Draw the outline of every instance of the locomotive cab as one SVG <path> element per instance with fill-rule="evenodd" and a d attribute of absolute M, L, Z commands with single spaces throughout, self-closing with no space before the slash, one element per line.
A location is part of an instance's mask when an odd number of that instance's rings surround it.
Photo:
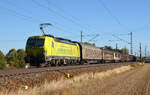
<path fill-rule="evenodd" d="M 47 38 L 46 36 L 32 36 L 34 37 L 29 37 L 26 44 L 26 51 L 27 55 L 25 59 L 26 62 L 31 64 L 33 66 L 37 66 L 41 63 L 47 62 L 46 61 L 46 57 L 48 53 L 48 51 L 50 52 L 52 50 L 48 50 L 47 49 L 47 40 L 49 39 L 50 42 L 50 37 Z M 49 45 L 48 49 L 51 49 Z"/>

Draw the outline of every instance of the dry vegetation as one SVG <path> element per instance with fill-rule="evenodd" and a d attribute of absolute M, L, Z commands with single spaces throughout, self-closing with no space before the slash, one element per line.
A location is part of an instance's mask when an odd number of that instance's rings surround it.
<path fill-rule="evenodd" d="M 44 83 L 44 85 L 40 85 L 32 88 L 29 87 L 26 91 L 24 88 L 24 86 L 20 89 L 19 90 L 14 92 L 12 90 L 11 92 L 7 91 L 0 92 L 0 95 L 73 95 L 71 94 L 78 95 L 80 91 L 81 93 L 83 89 L 83 92 L 85 89 L 89 89 L 89 87 L 94 86 L 92 85 L 99 86 L 97 85 L 100 81 L 101 82 L 105 79 L 109 79 L 113 76 L 115 76 L 121 73 L 129 70 L 133 68 L 133 67 L 129 65 L 130 66 L 125 66 L 119 67 L 114 69 L 101 72 L 90 72 L 79 75 L 74 77 L 70 79 L 67 79 L 61 78 L 58 80 L 54 80 L 50 82 L 49 81 Z M 92 91 L 94 91 L 94 89 L 89 90 Z M 87 92 L 82 93 L 85 94 L 89 92 Z"/>
<path fill-rule="evenodd" d="M 61 79 L 66 79 L 66 74 L 64 77 L 64 73 L 68 73 L 74 76 L 83 75 L 81 74 L 90 73 L 100 72 L 113 69 L 114 68 L 121 67 L 119 66 L 128 65 L 126 64 L 118 64 L 116 65 L 107 65 L 101 66 L 90 68 L 81 68 L 76 70 L 62 71 L 62 69 L 60 73 L 59 71 L 53 72 L 48 72 L 34 73 L 22 75 L 17 76 L 13 77 L 15 76 L 10 77 L 0 78 L 0 89 L 1 93 L 4 89 L 5 92 L 6 90 L 9 91 L 16 91 L 20 88 L 21 88 L 25 85 L 29 86 L 30 88 L 34 88 L 32 87 L 43 85 L 46 81 L 48 82 L 57 81 Z"/>

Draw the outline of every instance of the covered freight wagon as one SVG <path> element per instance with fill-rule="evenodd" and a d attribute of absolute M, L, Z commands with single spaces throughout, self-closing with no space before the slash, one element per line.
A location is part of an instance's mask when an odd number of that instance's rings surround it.
<path fill-rule="evenodd" d="M 83 43 L 80 43 L 80 45 L 81 51 L 80 49 L 81 53 L 80 55 L 81 55 L 82 62 L 83 61 L 87 63 L 97 63 L 101 61 L 102 59 L 101 53 L 101 49 L 100 49 L 97 47 L 92 45 L 88 45 Z"/>
<path fill-rule="evenodd" d="M 101 48 L 102 50 L 102 60 L 104 63 L 107 62 L 120 62 L 121 61 L 121 57 L 122 55 L 118 52 L 106 49 L 105 48 Z"/>
<path fill-rule="evenodd" d="M 104 49 L 102 49 L 102 58 L 103 62 L 112 62 L 114 59 L 114 52 L 110 50 Z"/>

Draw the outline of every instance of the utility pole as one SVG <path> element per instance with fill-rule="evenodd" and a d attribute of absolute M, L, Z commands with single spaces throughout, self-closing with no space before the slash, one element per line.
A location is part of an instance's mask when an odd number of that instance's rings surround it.
<path fill-rule="evenodd" d="M 83 33 L 82 35 L 83 32 L 81 30 L 81 41 L 82 43 Z"/>
<path fill-rule="evenodd" d="M 147 46 L 145 46 L 145 57 L 147 57 Z"/>
<path fill-rule="evenodd" d="M 130 36 L 131 43 L 130 41 L 131 49 L 131 55 L 133 55 L 133 33 L 131 31 L 130 35 L 131 37 Z"/>
<path fill-rule="evenodd" d="M 141 42 L 140 44 L 140 51 L 139 49 L 140 55 L 140 62 L 142 59 L 142 53 Z"/>
<path fill-rule="evenodd" d="M 148 52 L 147 57 L 150 57 L 149 53 L 150 55 L 149 51 L 148 49 L 148 51 L 147 54 Z"/>
<path fill-rule="evenodd" d="M 116 51 L 118 48 L 118 44 L 116 42 Z"/>
<path fill-rule="evenodd" d="M 127 50 L 126 45 L 123 50 L 123 54 L 127 54 L 126 48 Z"/>
<path fill-rule="evenodd" d="M 137 52 L 135 52 L 135 56 L 137 56 Z"/>

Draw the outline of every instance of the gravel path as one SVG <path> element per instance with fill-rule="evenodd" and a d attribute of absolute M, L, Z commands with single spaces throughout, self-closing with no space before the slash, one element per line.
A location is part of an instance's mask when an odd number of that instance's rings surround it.
<path fill-rule="evenodd" d="M 137 67 L 137 68 L 126 72 L 118 75 L 114 75 L 113 77 L 109 78 L 106 79 L 99 82 L 95 82 L 91 83 L 92 84 L 88 87 L 82 89 L 77 92 L 74 93 L 77 95 L 150 95 L 150 64 L 146 64 L 142 67 Z"/>

